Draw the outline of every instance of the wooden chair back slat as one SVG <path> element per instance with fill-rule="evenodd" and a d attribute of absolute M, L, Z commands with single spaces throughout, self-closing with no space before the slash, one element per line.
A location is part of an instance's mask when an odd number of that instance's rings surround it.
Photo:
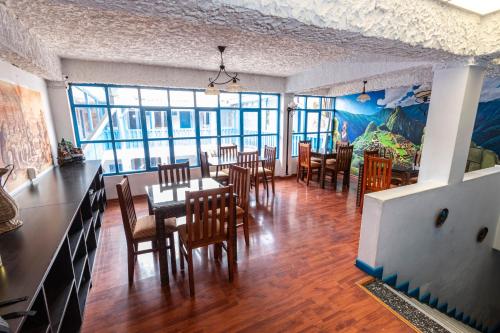
<path fill-rule="evenodd" d="M 184 163 L 168 164 L 159 164 L 158 169 L 159 183 L 164 186 L 167 185 L 177 185 L 190 182 L 191 178 L 190 177 L 190 173 L 189 162 L 182 162 Z"/>
<path fill-rule="evenodd" d="M 248 168 L 250 171 L 251 178 L 255 179 L 256 176 L 258 171 L 259 156 L 258 151 L 253 151 L 255 152 L 238 152 L 237 157 L 237 165 L 246 168 Z"/>
<path fill-rule="evenodd" d="M 272 147 L 266 145 L 264 149 L 264 157 L 265 161 L 264 162 L 264 168 L 268 169 L 269 170 L 274 174 L 276 161 L 276 147 Z"/>
<path fill-rule="evenodd" d="M 364 165 L 363 178 L 364 189 L 372 192 L 384 190 L 390 188 L 392 175 L 392 162 L 390 159 L 379 157 L 368 156 L 366 160 Z"/>
<path fill-rule="evenodd" d="M 336 170 L 339 171 L 348 171 L 350 170 L 353 152 L 353 145 L 338 145 L 337 147 L 336 166 Z"/>
<path fill-rule="evenodd" d="M 208 160 L 208 156 L 207 152 L 200 151 L 199 155 L 200 157 L 200 166 L 202 178 L 209 178 L 210 176 L 210 170 Z"/>
<path fill-rule="evenodd" d="M 228 239 L 235 222 L 234 209 L 234 202 L 233 185 L 219 188 L 197 191 L 186 191 L 186 227 L 188 238 L 189 247 L 193 248 L 210 244 L 219 243 Z M 221 214 L 216 214 L 218 209 Z"/>
<path fill-rule="evenodd" d="M 228 145 L 226 146 L 220 146 L 219 149 L 219 157 L 223 159 L 223 160 L 236 159 L 237 157 L 238 152 L 238 148 L 237 145 Z"/>
<path fill-rule="evenodd" d="M 137 220 L 133 199 L 128 178 L 127 176 L 124 176 L 121 182 L 116 185 L 118 197 L 122 218 L 124 228 L 127 242 L 129 245 L 133 243 L 133 234 Z"/>
<path fill-rule="evenodd" d="M 238 206 L 246 211 L 248 208 L 249 197 L 250 185 L 250 169 L 235 165 L 231 165 L 229 171 L 229 184 L 233 185 L 234 191 L 237 195 L 237 206 Z"/>
<path fill-rule="evenodd" d="M 303 167 L 310 168 L 311 166 L 311 144 L 309 143 L 299 143 L 299 150 L 298 161 L 300 165 L 301 166 L 305 166 Z"/>

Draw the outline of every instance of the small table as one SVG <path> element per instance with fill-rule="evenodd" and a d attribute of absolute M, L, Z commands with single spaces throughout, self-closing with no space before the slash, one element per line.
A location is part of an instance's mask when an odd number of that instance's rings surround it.
<path fill-rule="evenodd" d="M 319 158 L 321 161 L 320 178 L 320 184 L 321 188 L 325 188 L 325 174 L 326 160 L 328 159 L 332 159 L 336 158 L 336 151 L 330 148 L 320 148 L 318 149 L 311 149 L 311 156 L 314 157 Z"/>
<path fill-rule="evenodd" d="M 401 185 L 409 185 L 411 177 L 417 177 L 419 173 L 419 170 L 414 168 L 407 168 L 393 164 L 392 169 L 392 176 L 396 175 L 401 177 L 402 181 Z M 364 170 L 364 163 L 359 163 L 358 180 L 358 184 L 356 202 L 356 206 L 360 206 L 361 199 L 362 193 L 362 189 L 361 189 Z"/>
<path fill-rule="evenodd" d="M 210 166 L 214 166 L 218 168 L 223 167 L 230 165 L 235 165 L 239 164 L 237 158 L 228 158 L 217 156 L 213 156 L 208 158 L 208 163 Z M 258 204 L 259 200 L 259 174 L 258 170 L 256 170 L 255 181 L 255 193 L 256 201 Z M 261 163 L 263 171 L 263 179 L 266 180 L 266 176 L 265 172 L 264 163 L 267 160 L 263 157 L 259 156 L 258 162 Z"/>
<path fill-rule="evenodd" d="M 165 185 L 153 185 L 145 187 L 148 198 L 148 203 L 150 210 L 155 215 L 156 229 L 159 241 L 158 249 L 159 253 L 158 259 L 159 261 L 161 280 L 162 284 L 168 284 L 169 280 L 168 275 L 168 264 L 166 254 L 166 245 L 164 219 L 172 217 L 183 217 L 186 215 L 185 198 L 186 191 L 194 191 L 219 188 L 221 184 L 210 178 L 194 179 L 184 184 L 164 186 Z M 236 224 L 234 233 L 235 259 L 236 257 Z M 172 258 L 172 265 L 175 265 L 175 258 Z"/>

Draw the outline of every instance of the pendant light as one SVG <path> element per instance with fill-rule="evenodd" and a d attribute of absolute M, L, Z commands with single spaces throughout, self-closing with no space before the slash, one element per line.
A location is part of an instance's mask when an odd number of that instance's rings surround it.
<path fill-rule="evenodd" d="M 357 97 L 357 101 L 361 103 L 364 103 L 371 100 L 371 98 L 366 92 L 366 86 L 367 80 L 363 81 L 363 89 L 362 94 L 361 94 Z"/>
<path fill-rule="evenodd" d="M 227 46 L 217 46 L 220 53 L 220 59 L 221 59 L 219 67 L 219 71 L 214 79 L 209 78 L 209 82 L 208 86 L 205 91 L 205 95 L 219 95 L 220 91 L 215 85 L 226 85 L 227 83 L 226 90 L 229 92 L 241 92 L 243 87 L 239 83 L 238 73 L 231 74 L 227 72 L 224 63 L 223 58 L 223 54 Z M 221 77 L 222 73 L 225 75 Z"/>

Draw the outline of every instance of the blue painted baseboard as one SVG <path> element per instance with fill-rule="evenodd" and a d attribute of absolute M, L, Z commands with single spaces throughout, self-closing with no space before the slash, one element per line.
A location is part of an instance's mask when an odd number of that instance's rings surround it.
<path fill-rule="evenodd" d="M 379 279 L 381 279 L 383 274 L 383 267 L 378 267 L 374 268 L 369 265 L 358 259 L 356 259 L 356 264 L 355 262 L 356 267 L 357 267 L 366 273 L 370 275 Z"/>

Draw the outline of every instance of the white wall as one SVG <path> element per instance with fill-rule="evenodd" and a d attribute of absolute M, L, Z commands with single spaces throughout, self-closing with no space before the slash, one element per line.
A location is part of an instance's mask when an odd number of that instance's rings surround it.
<path fill-rule="evenodd" d="M 57 144 L 49 102 L 46 83 L 44 79 L 24 71 L 4 61 L 0 60 L 0 80 L 25 87 L 40 92 L 42 100 L 43 112 L 51 146 L 53 158 L 56 162 L 57 152 Z M 23 184 L 11 192 L 16 192 L 26 184 Z"/>
<path fill-rule="evenodd" d="M 398 273 L 398 283 L 410 281 L 410 290 L 420 286 L 421 295 L 429 291 L 435 297 L 439 297 L 440 303 L 448 302 L 448 311 L 457 307 L 457 313 L 462 311 L 480 321 L 496 318 L 500 320 L 500 289 L 497 284 L 500 279 L 500 252 L 492 249 L 500 213 L 500 166 L 476 171 L 465 174 L 463 182 L 448 185 L 431 181 L 365 195 L 365 205 L 362 220 L 358 258 L 372 267 L 384 266 L 384 277 Z M 443 208 L 449 208 L 449 217 L 441 228 L 435 228 L 435 218 Z M 488 227 L 489 232 L 483 243 L 476 243 L 477 232 L 483 227 Z M 489 321 L 488 326 L 497 324 Z"/>

